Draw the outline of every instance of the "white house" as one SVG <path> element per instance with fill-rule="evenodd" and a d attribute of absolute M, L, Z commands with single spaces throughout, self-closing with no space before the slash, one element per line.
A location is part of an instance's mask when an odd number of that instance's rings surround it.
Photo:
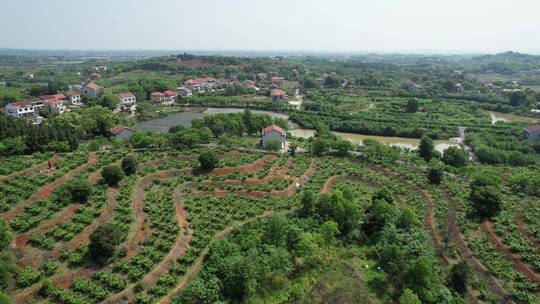
<path fill-rule="evenodd" d="M 177 97 L 177 93 L 173 91 L 169 90 L 162 92 L 159 91 L 151 93 L 151 100 L 154 102 L 158 103 L 158 102 L 165 105 L 173 105 Z"/>
<path fill-rule="evenodd" d="M 31 117 L 35 116 L 36 112 L 35 106 L 31 102 L 27 101 L 22 101 L 18 102 L 13 102 L 6 105 L 5 110 L 7 116 L 10 116 L 16 118 L 27 117 Z"/>
<path fill-rule="evenodd" d="M 94 83 L 90 82 L 82 87 L 80 92 L 90 98 L 96 98 L 100 92 L 101 92 L 102 88 Z"/>
<path fill-rule="evenodd" d="M 540 141 L 540 125 L 533 125 L 531 126 L 530 126 L 524 130 L 524 137 L 529 140 Z"/>
<path fill-rule="evenodd" d="M 119 104 L 124 108 L 128 108 L 132 106 L 136 103 L 136 97 L 133 93 L 129 92 L 124 92 L 126 93 L 120 93 L 116 94 L 117 97 L 119 101 Z"/>
<path fill-rule="evenodd" d="M 70 105 L 74 106 L 78 106 L 82 105 L 81 94 L 81 93 L 72 90 L 65 92 L 65 95 Z"/>
<path fill-rule="evenodd" d="M 268 142 L 275 141 L 279 142 L 281 149 L 285 148 L 286 133 L 285 130 L 280 127 L 276 125 L 270 125 L 262 130 L 262 147 L 266 149 Z"/>

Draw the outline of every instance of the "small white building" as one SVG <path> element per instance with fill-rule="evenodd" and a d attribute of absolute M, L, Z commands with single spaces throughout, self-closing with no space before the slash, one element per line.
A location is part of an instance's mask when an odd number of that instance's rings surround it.
<path fill-rule="evenodd" d="M 36 112 L 35 106 L 31 102 L 27 101 L 22 101 L 18 102 L 13 102 L 6 105 L 5 110 L 6 115 L 9 116 L 16 118 L 27 117 L 31 117 L 35 116 Z"/>
<path fill-rule="evenodd" d="M 75 106 L 81 106 L 82 104 L 81 93 L 72 90 L 65 92 L 65 95 L 70 105 Z"/>
<path fill-rule="evenodd" d="M 534 125 L 530 126 L 524 130 L 524 137 L 529 140 L 538 141 L 540 141 L 540 125 Z"/>
<path fill-rule="evenodd" d="M 133 93 L 129 92 L 124 92 L 126 93 L 120 93 L 116 94 L 117 97 L 119 101 L 120 106 L 124 108 L 128 108 L 136 104 L 136 97 Z"/>
<path fill-rule="evenodd" d="M 276 141 L 280 143 L 280 145 L 281 149 L 285 148 L 286 133 L 285 130 L 280 127 L 276 125 L 270 125 L 262 130 L 262 147 L 265 148 L 267 147 L 267 143 L 272 141 Z"/>
<path fill-rule="evenodd" d="M 169 90 L 162 92 L 159 91 L 151 93 L 151 99 L 153 102 L 160 103 L 164 105 L 173 105 L 176 100 L 177 96 L 177 93 L 173 91 Z"/>

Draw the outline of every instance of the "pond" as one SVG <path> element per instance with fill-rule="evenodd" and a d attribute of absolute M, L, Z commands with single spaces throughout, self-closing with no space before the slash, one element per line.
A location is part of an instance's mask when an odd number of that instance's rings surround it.
<path fill-rule="evenodd" d="M 361 144 L 363 140 L 368 139 L 373 139 L 378 141 L 384 144 L 413 150 L 417 149 L 420 141 L 420 139 L 413 138 L 395 137 L 378 136 L 370 135 L 364 135 L 351 133 L 337 132 L 331 132 L 340 138 L 348 140 L 354 143 Z M 459 143 L 457 141 L 449 140 L 435 140 L 434 142 L 436 151 L 442 152 L 446 149 L 452 146 L 456 146 L 459 147 Z M 309 138 L 314 136 L 315 131 L 311 129 L 294 129 L 289 131 L 292 135 L 296 137 Z"/>
<path fill-rule="evenodd" d="M 159 118 L 142 122 L 135 124 L 135 129 L 139 129 L 156 132 L 167 132 L 170 127 L 177 125 L 181 125 L 185 127 L 191 127 L 191 123 L 193 119 L 203 117 L 207 115 L 222 113 L 240 113 L 244 111 L 244 109 L 238 108 L 208 108 L 202 112 L 186 112 L 174 113 L 162 118 Z M 286 120 L 290 119 L 288 115 L 269 111 L 257 110 L 250 110 L 254 114 L 266 114 L 276 118 L 280 118 Z M 288 123 L 292 126 L 292 121 Z"/>
<path fill-rule="evenodd" d="M 536 121 L 538 120 L 530 117 L 529 117 L 512 114 L 499 112 L 492 111 L 488 111 L 489 114 L 491 118 L 491 123 L 494 124 L 499 121 L 503 122 L 514 121 L 529 121 L 531 122 Z"/>

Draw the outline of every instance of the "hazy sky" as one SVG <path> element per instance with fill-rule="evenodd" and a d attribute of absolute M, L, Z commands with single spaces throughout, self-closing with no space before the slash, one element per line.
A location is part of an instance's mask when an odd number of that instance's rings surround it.
<path fill-rule="evenodd" d="M 540 54 L 540 0 L 315 0 L 94 0 L 90 1 L 70 0 L 0 0 L 0 47 L 46 49 L 102 49 L 237 50 L 305 50 L 328 51 L 439 52 L 484 52 L 493 53 L 508 50 Z"/>

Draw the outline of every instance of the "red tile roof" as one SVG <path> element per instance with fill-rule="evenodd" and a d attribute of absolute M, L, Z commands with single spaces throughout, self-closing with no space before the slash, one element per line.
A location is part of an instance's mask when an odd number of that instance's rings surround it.
<path fill-rule="evenodd" d="M 116 94 L 118 98 L 127 98 L 134 97 L 136 96 L 132 93 L 130 92 L 126 92 L 124 93 L 120 93 Z"/>
<path fill-rule="evenodd" d="M 279 133 L 284 136 L 286 135 L 286 134 L 285 130 L 280 127 L 276 125 L 271 125 L 263 129 L 263 135 L 265 135 L 270 132 L 273 131 L 275 131 Z"/>
<path fill-rule="evenodd" d="M 166 91 L 164 91 L 163 94 L 170 96 L 175 95 L 177 94 L 173 91 L 169 90 Z"/>
<path fill-rule="evenodd" d="M 533 132 L 540 131 L 540 125 L 532 125 L 533 126 L 530 126 L 526 129 L 530 132 Z"/>
<path fill-rule="evenodd" d="M 65 94 L 65 96 L 69 97 L 74 96 L 80 96 L 81 94 L 81 93 L 71 90 L 69 92 L 68 90 Z"/>
<path fill-rule="evenodd" d="M 18 102 L 13 102 L 8 105 L 10 105 L 14 107 L 21 107 L 32 106 L 32 103 L 28 101 L 20 101 Z"/>
<path fill-rule="evenodd" d="M 274 96 L 278 97 L 281 96 L 285 96 L 286 92 L 278 88 L 275 88 L 271 90 L 271 95 Z"/>
<path fill-rule="evenodd" d="M 151 92 L 151 96 L 160 96 L 164 94 L 163 92 L 157 91 L 152 93 Z"/>
<path fill-rule="evenodd" d="M 128 130 L 135 131 L 134 129 L 121 125 L 115 125 L 109 130 L 115 135 L 116 135 L 127 129 Z"/>
<path fill-rule="evenodd" d="M 99 86 L 94 83 L 90 83 L 86 84 L 86 87 L 96 90 L 100 89 L 99 88 Z"/>

